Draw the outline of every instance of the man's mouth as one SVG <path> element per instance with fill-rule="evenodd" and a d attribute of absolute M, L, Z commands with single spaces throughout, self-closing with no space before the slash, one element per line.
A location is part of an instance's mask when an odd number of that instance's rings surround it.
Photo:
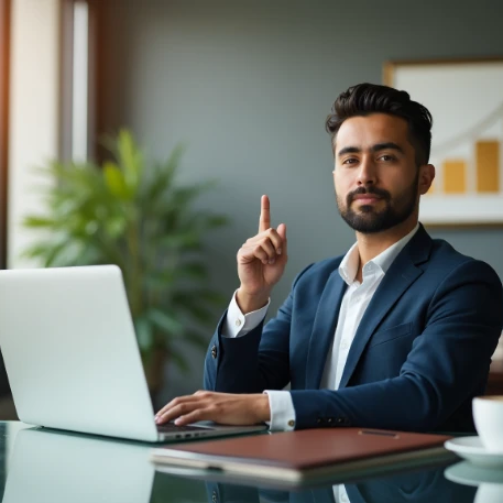
<path fill-rule="evenodd" d="M 370 194 L 365 194 L 363 195 L 359 195 L 355 196 L 353 200 L 358 202 L 364 205 L 368 205 L 377 203 L 381 198 L 377 196 Z"/>

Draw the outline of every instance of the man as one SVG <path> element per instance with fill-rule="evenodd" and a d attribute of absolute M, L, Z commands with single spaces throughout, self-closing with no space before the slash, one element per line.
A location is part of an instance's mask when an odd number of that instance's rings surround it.
<path fill-rule="evenodd" d="M 180 425 L 199 420 L 212 420 L 226 424 L 254 424 L 268 421 L 272 430 L 338 426 L 357 426 L 420 431 L 433 430 L 457 431 L 472 430 L 471 398 L 484 392 L 491 359 L 503 326 L 503 298 L 501 281 L 486 263 L 461 255 L 443 240 L 432 240 L 418 221 L 420 196 L 428 192 L 436 172 L 429 162 L 432 116 L 424 106 L 411 100 L 407 93 L 383 86 L 361 83 L 338 96 L 325 125 L 332 138 L 335 189 L 340 216 L 356 231 L 356 242 L 346 255 L 310 265 L 296 277 L 290 294 L 275 318 L 264 327 L 263 321 L 273 287 L 282 276 L 287 259 L 286 225 L 271 228 L 269 199 L 263 196 L 259 233 L 244 244 L 237 256 L 240 286 L 211 341 L 205 367 L 205 391 L 174 399 L 155 416 L 158 423 L 174 420 Z M 290 382 L 292 391 L 281 391 Z"/>

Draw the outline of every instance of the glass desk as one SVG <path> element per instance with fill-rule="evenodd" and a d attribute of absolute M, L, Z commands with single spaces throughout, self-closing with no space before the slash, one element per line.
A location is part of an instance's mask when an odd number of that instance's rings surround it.
<path fill-rule="evenodd" d="M 18 422 L 0 422 L 0 492 L 3 503 L 221 503 L 264 503 L 268 502 L 301 503 L 354 503 L 389 502 L 432 503 L 436 502 L 477 503 L 503 502 L 503 471 L 477 469 L 464 462 L 453 461 L 435 462 L 420 468 L 397 466 L 383 474 L 368 472 L 334 484 L 327 480 L 323 484 L 286 490 L 226 479 L 222 474 L 220 480 L 212 480 L 210 476 L 182 476 L 158 472 L 149 460 L 151 445 L 29 428 Z"/>

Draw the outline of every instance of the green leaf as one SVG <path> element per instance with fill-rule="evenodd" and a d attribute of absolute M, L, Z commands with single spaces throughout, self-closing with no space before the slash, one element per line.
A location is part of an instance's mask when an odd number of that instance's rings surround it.
<path fill-rule="evenodd" d="M 125 181 L 129 189 L 131 194 L 135 194 L 138 187 L 142 171 L 143 157 L 141 152 L 136 145 L 130 132 L 126 130 L 120 130 L 118 137 L 117 144 L 118 160 L 123 169 Z"/>
<path fill-rule="evenodd" d="M 48 249 L 47 254 L 44 261 L 43 266 L 47 268 L 52 266 L 56 263 L 59 256 L 69 247 L 69 243 L 65 242 L 57 243 L 52 246 L 52 249 Z"/>
<path fill-rule="evenodd" d="M 145 317 L 139 317 L 134 320 L 135 329 L 138 342 L 141 352 L 147 352 L 151 350 L 153 346 L 154 340 L 152 326 L 150 321 Z"/>
<path fill-rule="evenodd" d="M 44 241 L 40 241 L 33 244 L 29 247 L 23 250 L 22 257 L 27 258 L 33 258 L 37 259 L 41 258 L 43 260 L 52 253 L 52 243 Z"/>
<path fill-rule="evenodd" d="M 153 308 L 148 311 L 147 315 L 151 322 L 167 334 L 172 337 L 176 337 L 180 336 L 183 331 L 183 326 L 181 322 L 177 319 L 171 315 L 165 312 L 155 308 Z"/>
<path fill-rule="evenodd" d="M 160 237 L 159 242 L 159 246 L 165 246 L 169 248 L 186 248 L 193 249 L 200 245 L 201 236 L 197 232 L 193 231 L 184 232 L 177 234 Z"/>
<path fill-rule="evenodd" d="M 110 191 L 113 195 L 126 200 L 131 197 L 131 193 L 126 183 L 123 175 L 118 166 L 111 162 L 106 162 L 103 168 L 106 184 Z"/>
<path fill-rule="evenodd" d="M 171 271 L 166 271 L 160 274 L 157 270 L 153 273 L 146 273 L 144 279 L 144 284 L 147 290 L 151 289 L 154 290 L 166 290 L 170 287 L 174 280 L 174 273 Z"/>
<path fill-rule="evenodd" d="M 25 227 L 32 228 L 48 228 L 55 227 L 55 223 L 54 219 L 46 217 L 42 217 L 29 215 L 23 219 L 22 223 Z"/>

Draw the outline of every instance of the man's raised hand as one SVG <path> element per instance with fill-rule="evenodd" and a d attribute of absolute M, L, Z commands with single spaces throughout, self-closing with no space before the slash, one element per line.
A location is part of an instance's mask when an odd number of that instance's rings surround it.
<path fill-rule="evenodd" d="M 287 249 L 286 228 L 285 224 L 281 224 L 275 229 L 271 227 L 270 206 L 269 198 L 264 195 L 261 199 L 261 209 L 258 234 L 247 240 L 239 250 L 237 255 L 238 273 L 241 285 L 237 293 L 237 301 L 243 313 L 251 312 L 264 306 L 267 302 L 273 287 L 282 277 L 287 261 Z"/>

